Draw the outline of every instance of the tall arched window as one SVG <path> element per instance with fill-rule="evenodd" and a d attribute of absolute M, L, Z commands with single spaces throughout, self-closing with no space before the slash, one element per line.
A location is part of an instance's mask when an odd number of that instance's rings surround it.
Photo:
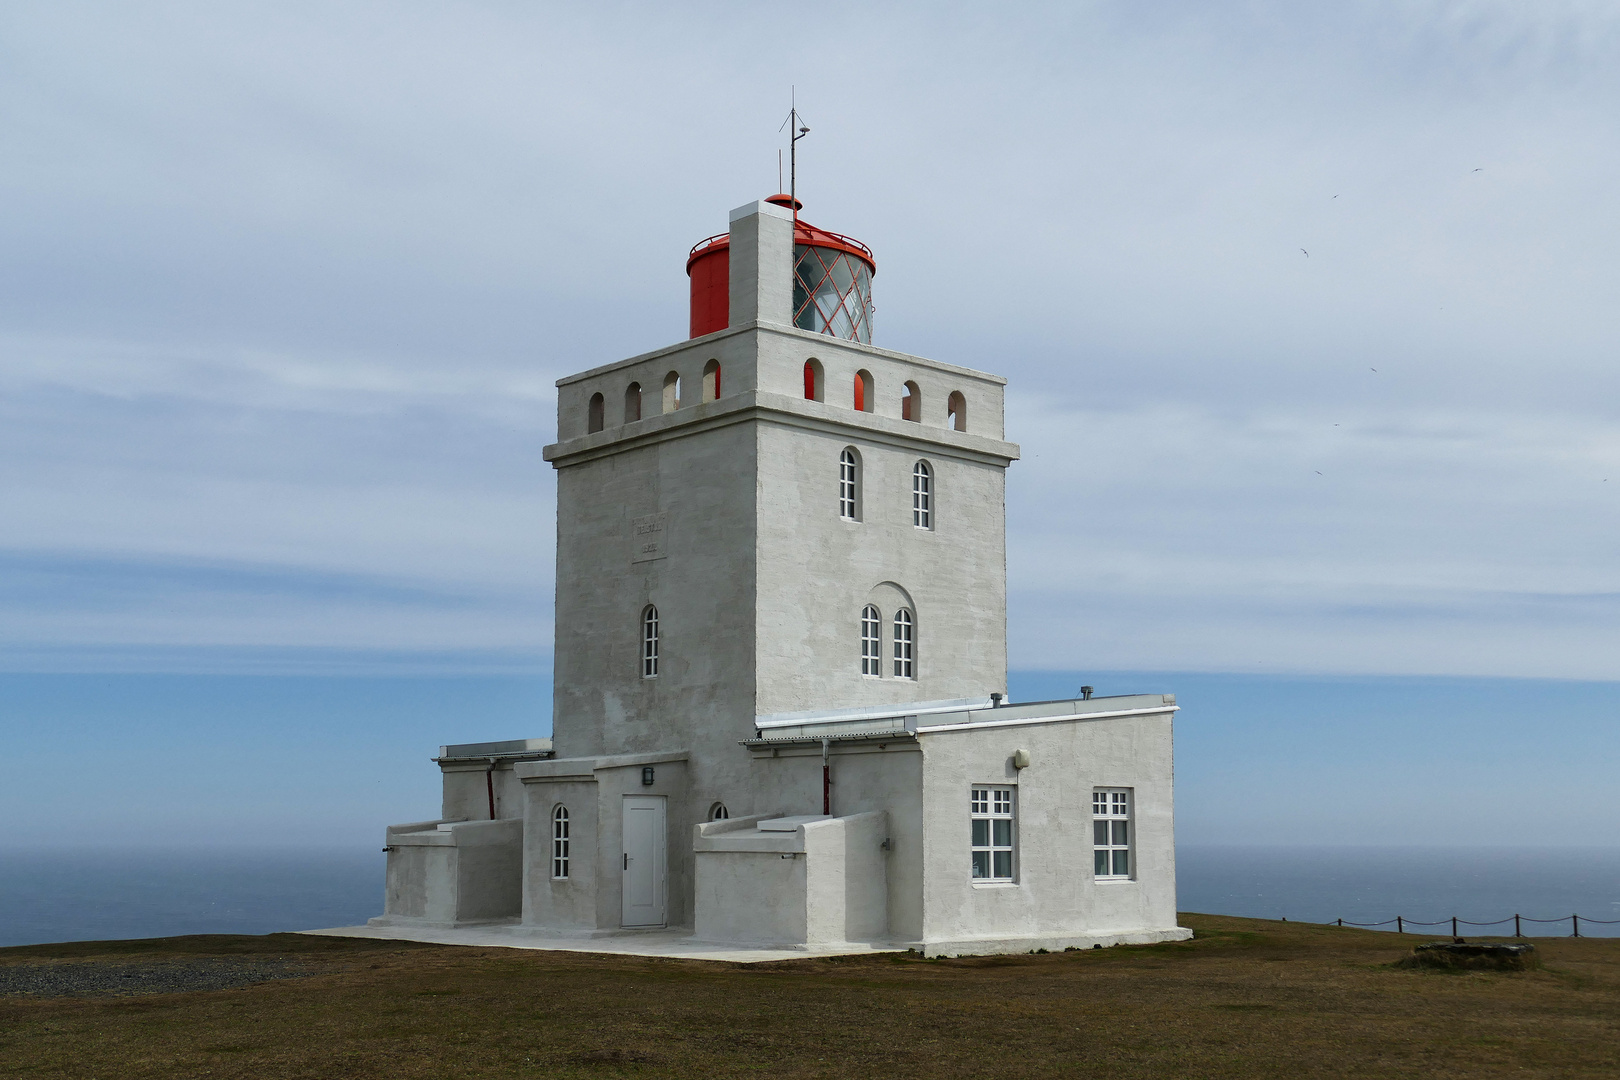
<path fill-rule="evenodd" d="M 557 879 L 565 879 L 569 878 L 570 848 L 570 830 L 569 813 L 565 806 L 558 804 L 554 809 L 552 817 L 552 878 Z"/>
<path fill-rule="evenodd" d="M 901 404 L 901 415 L 903 420 L 921 422 L 921 402 L 920 389 L 915 382 L 909 381 L 904 384 L 904 391 Z"/>
<path fill-rule="evenodd" d="M 701 401 L 706 402 L 716 400 L 721 394 L 721 368 L 718 360 L 710 359 L 703 369 L 703 375 Z"/>
<path fill-rule="evenodd" d="M 806 361 L 804 368 L 804 396 L 806 400 L 824 401 L 824 378 L 823 367 L 819 361 L 813 358 Z"/>
<path fill-rule="evenodd" d="M 588 410 L 587 433 L 595 433 L 603 430 L 605 420 L 604 416 L 605 410 L 604 396 L 600 393 L 594 393 L 589 401 Z"/>
<path fill-rule="evenodd" d="M 930 466 L 924 461 L 915 462 L 912 476 L 913 520 L 914 527 L 921 529 L 932 529 L 932 474 Z"/>
<path fill-rule="evenodd" d="M 861 674 L 872 676 L 880 676 L 882 667 L 881 629 L 881 615 L 876 606 L 868 605 L 863 610 L 861 617 Z"/>
<path fill-rule="evenodd" d="M 947 411 L 949 419 L 953 428 L 958 431 L 967 431 L 966 403 L 964 395 L 959 391 L 954 391 L 949 395 Z"/>
<path fill-rule="evenodd" d="M 908 609 L 902 608 L 896 611 L 893 627 L 893 673 L 896 678 L 914 679 L 914 622 L 912 614 Z"/>
<path fill-rule="evenodd" d="M 871 412 L 874 407 L 874 387 L 873 378 L 869 372 L 864 369 L 855 373 L 853 387 L 853 406 L 856 411 Z"/>
<path fill-rule="evenodd" d="M 655 606 L 649 604 L 643 611 L 641 623 L 642 636 L 641 659 L 641 674 L 643 678 L 656 677 L 659 673 L 659 616 Z"/>
<path fill-rule="evenodd" d="M 840 455 L 839 478 L 839 514 L 842 519 L 852 521 L 860 521 L 860 464 L 858 456 L 853 448 L 845 448 Z"/>
<path fill-rule="evenodd" d="M 666 375 L 663 385 L 662 410 L 665 414 L 672 412 L 679 408 L 681 403 L 680 386 L 681 381 L 678 372 L 672 371 Z"/>
<path fill-rule="evenodd" d="M 642 417 L 642 388 L 639 382 L 633 382 L 626 388 L 624 400 L 624 423 L 639 421 Z"/>

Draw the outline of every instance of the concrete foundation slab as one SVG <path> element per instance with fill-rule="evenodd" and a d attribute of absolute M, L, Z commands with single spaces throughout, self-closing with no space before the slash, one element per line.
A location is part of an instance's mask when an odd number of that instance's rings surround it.
<path fill-rule="evenodd" d="M 309 935 L 408 941 L 428 943 L 720 961 L 736 963 L 752 963 L 869 953 L 905 951 L 902 947 L 841 942 L 837 947 L 796 948 L 789 946 L 753 948 L 695 940 L 687 930 L 634 932 L 598 937 L 564 937 L 551 935 L 518 925 L 452 928 L 448 929 L 392 926 L 355 926 L 302 931 Z"/>

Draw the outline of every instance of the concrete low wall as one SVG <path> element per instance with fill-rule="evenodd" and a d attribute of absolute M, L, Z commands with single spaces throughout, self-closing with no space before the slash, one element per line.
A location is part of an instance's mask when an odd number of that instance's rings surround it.
<path fill-rule="evenodd" d="M 756 817 L 700 824 L 694 828 L 695 880 L 694 936 L 699 940 L 742 944 L 802 945 L 810 947 L 885 940 L 888 932 L 885 852 L 887 814 L 875 812 L 844 817 L 779 819 Z M 774 821 L 779 827 L 762 829 L 758 825 Z M 792 823 L 791 831 L 781 830 L 780 823 Z"/>
<path fill-rule="evenodd" d="M 492 821 L 423 822 L 392 826 L 387 831 L 388 856 L 384 915 L 369 921 L 374 925 L 419 925 L 451 927 L 514 920 L 521 916 L 523 821 L 509 819 Z"/>

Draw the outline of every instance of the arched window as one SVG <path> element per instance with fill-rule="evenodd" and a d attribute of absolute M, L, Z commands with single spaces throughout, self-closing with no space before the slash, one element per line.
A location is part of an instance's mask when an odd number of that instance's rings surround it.
<path fill-rule="evenodd" d="M 949 395 L 947 410 L 951 426 L 958 431 L 967 431 L 966 403 L 964 395 L 959 391 L 954 391 Z"/>
<path fill-rule="evenodd" d="M 901 415 L 903 420 L 921 422 L 921 402 L 920 389 L 915 382 L 909 381 L 904 384 L 904 392 L 901 404 Z"/>
<path fill-rule="evenodd" d="M 860 463 L 858 455 L 853 448 L 845 448 L 840 455 L 839 480 L 839 514 L 842 519 L 852 521 L 860 521 Z"/>
<path fill-rule="evenodd" d="M 666 375 L 663 383 L 662 412 L 667 414 L 679 408 L 681 403 L 681 381 L 678 372 L 672 371 Z"/>
<path fill-rule="evenodd" d="M 913 519 L 914 527 L 921 529 L 932 529 L 932 472 L 930 466 L 924 461 L 917 461 L 914 466 L 912 475 Z"/>
<path fill-rule="evenodd" d="M 881 616 L 877 606 L 869 605 L 863 609 L 861 617 L 861 674 L 880 677 L 882 665 L 881 632 Z"/>
<path fill-rule="evenodd" d="M 813 358 L 806 361 L 804 368 L 804 396 L 806 400 L 824 401 L 824 374 L 822 364 L 817 360 Z"/>
<path fill-rule="evenodd" d="M 711 807 L 709 813 L 709 821 L 715 821 L 726 820 L 730 818 L 729 811 L 723 802 L 715 802 Z"/>
<path fill-rule="evenodd" d="M 864 369 L 857 372 L 854 377 L 853 390 L 853 406 L 856 411 L 872 412 L 875 404 L 873 379 L 870 373 Z"/>
<path fill-rule="evenodd" d="M 705 402 L 716 400 L 721 394 L 721 367 L 717 360 L 712 359 L 704 366 L 703 373 L 701 400 Z"/>
<path fill-rule="evenodd" d="M 552 879 L 565 879 L 569 878 L 570 848 L 570 830 L 569 813 L 565 806 L 558 804 L 554 809 L 552 817 Z"/>
<path fill-rule="evenodd" d="M 912 614 L 908 609 L 902 608 L 896 611 L 893 627 L 893 673 L 896 678 L 914 679 L 914 622 Z"/>
<path fill-rule="evenodd" d="M 605 406 L 603 393 L 594 393 L 589 401 L 588 410 L 587 433 L 593 433 L 600 432 L 604 426 L 604 418 Z"/>
<path fill-rule="evenodd" d="M 659 673 L 659 616 L 655 606 L 649 604 L 643 611 L 641 623 L 642 635 L 641 660 L 641 674 L 643 678 L 656 677 Z"/>
<path fill-rule="evenodd" d="M 626 388 L 624 400 L 624 423 L 639 421 L 642 417 L 642 388 L 639 382 L 633 382 Z"/>

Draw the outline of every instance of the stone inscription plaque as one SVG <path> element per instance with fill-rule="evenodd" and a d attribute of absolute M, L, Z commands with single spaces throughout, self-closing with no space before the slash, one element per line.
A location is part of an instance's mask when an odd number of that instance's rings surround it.
<path fill-rule="evenodd" d="M 632 564 L 667 558 L 666 542 L 668 522 L 668 512 L 655 513 L 631 519 Z"/>

